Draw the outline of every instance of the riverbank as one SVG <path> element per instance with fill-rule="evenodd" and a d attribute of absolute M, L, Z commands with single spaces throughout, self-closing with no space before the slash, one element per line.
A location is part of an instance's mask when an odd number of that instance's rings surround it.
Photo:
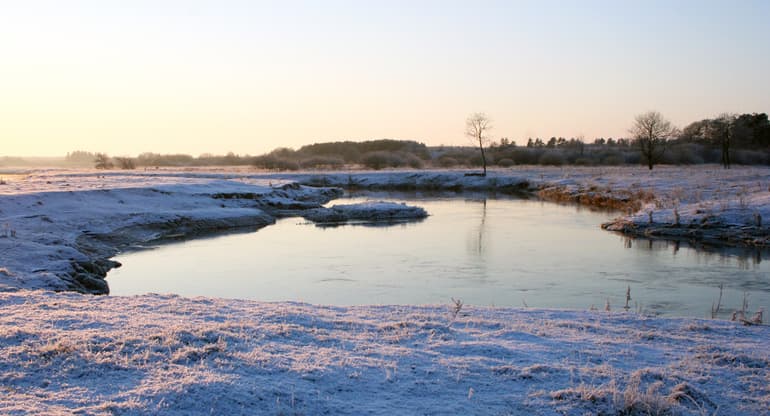
<path fill-rule="evenodd" d="M 316 206 L 337 194 L 328 190 L 310 190 L 298 187 L 275 188 L 259 183 L 250 184 L 214 179 L 176 178 L 169 180 L 136 176 L 132 178 L 109 177 L 94 173 L 82 176 L 71 176 L 65 172 L 33 173 L 25 179 L 5 185 L 2 189 L 5 194 L 0 196 L 0 212 L 2 227 L 0 242 L 1 259 L 0 290 L 33 289 L 73 290 L 86 293 L 109 293 L 104 278 L 108 270 L 119 265 L 109 259 L 120 250 L 169 237 L 181 237 L 242 227 L 259 228 L 274 222 L 275 218 L 256 206 L 254 198 L 259 198 L 262 202 L 279 204 L 286 200 L 316 201 Z M 215 199 L 215 194 L 250 192 L 253 198 Z"/>
<path fill-rule="evenodd" d="M 6 414 L 175 415 L 200 414 L 490 414 L 535 415 L 630 414 L 701 415 L 706 414 L 763 415 L 770 409 L 768 328 L 715 320 L 649 318 L 626 313 L 486 308 L 459 305 L 330 307 L 286 302 L 278 303 L 155 295 L 131 297 L 102 297 L 45 291 L 0 292 L 0 413 Z"/>
<path fill-rule="evenodd" d="M 641 167 L 561 168 L 524 167 L 493 171 L 486 177 L 466 176 L 467 171 L 376 171 L 281 173 L 256 172 L 250 169 L 105 171 L 38 170 L 16 173 L 0 187 L 0 290 L 33 289 L 74 290 L 89 293 L 108 293 L 103 277 L 110 268 L 119 266 L 109 259 L 120 250 L 160 240 L 237 229 L 256 229 L 270 224 L 281 216 L 300 216 L 321 221 L 343 221 L 345 215 L 360 216 L 365 211 L 346 209 L 347 214 L 320 207 L 346 190 L 409 190 L 419 192 L 462 192 L 499 193 L 538 197 L 556 202 L 576 203 L 599 209 L 614 209 L 625 213 L 602 227 L 631 236 L 686 241 L 691 245 L 727 246 L 770 248 L 770 168 L 738 167 L 727 171 L 716 166 L 662 167 L 649 171 Z M 382 207 L 381 220 L 400 215 L 423 217 L 428 213 L 412 207 Z M 403 210 L 398 215 L 390 211 L 396 208 Z"/>
<path fill-rule="evenodd" d="M 770 247 L 770 168 L 760 167 L 737 167 L 727 170 L 715 165 L 679 167 L 660 166 L 651 171 L 643 167 L 521 167 L 491 171 L 487 177 L 466 176 L 461 172 L 452 171 L 420 172 L 360 172 L 321 174 L 294 174 L 284 176 L 308 185 L 340 186 L 346 189 L 440 191 L 470 191 L 526 195 L 535 195 L 545 200 L 560 203 L 574 203 L 597 209 L 615 210 L 622 214 L 614 220 L 601 226 L 606 230 L 619 232 L 632 237 L 685 241 L 694 246 L 707 245 L 713 247 Z"/>

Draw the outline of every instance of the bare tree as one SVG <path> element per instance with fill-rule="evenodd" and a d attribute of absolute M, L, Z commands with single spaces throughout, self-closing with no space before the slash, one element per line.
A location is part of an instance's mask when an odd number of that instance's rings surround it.
<path fill-rule="evenodd" d="M 730 150 L 733 140 L 734 132 L 736 125 L 737 116 L 725 113 L 708 123 L 706 133 L 710 140 L 719 144 L 721 151 L 721 163 L 725 169 L 729 169 L 731 161 Z"/>
<path fill-rule="evenodd" d="M 640 147 L 640 151 L 650 170 L 652 170 L 654 165 L 660 162 L 665 151 L 667 141 L 678 133 L 678 129 L 675 127 L 658 112 L 653 111 L 638 115 L 635 119 L 635 122 L 630 132 Z"/>
<path fill-rule="evenodd" d="M 472 113 L 466 120 L 466 126 L 465 135 L 470 138 L 473 142 L 478 144 L 481 153 L 483 168 L 482 176 L 486 176 L 487 167 L 487 163 L 485 155 L 484 146 L 489 143 L 489 138 L 488 133 L 492 128 L 490 119 L 483 113 Z"/>
<path fill-rule="evenodd" d="M 114 158 L 115 162 L 120 169 L 128 170 L 132 170 L 136 168 L 135 163 L 133 159 L 129 157 L 118 157 Z"/>
<path fill-rule="evenodd" d="M 114 165 L 107 154 L 103 153 L 96 153 L 94 161 L 94 167 L 97 169 L 112 169 Z"/>

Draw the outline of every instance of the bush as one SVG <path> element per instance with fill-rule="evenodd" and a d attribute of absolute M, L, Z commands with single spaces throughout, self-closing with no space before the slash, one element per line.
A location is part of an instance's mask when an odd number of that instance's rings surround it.
<path fill-rule="evenodd" d="M 663 155 L 663 163 L 672 164 L 682 164 L 686 165 L 693 164 L 699 164 L 704 163 L 704 159 L 700 155 L 700 146 L 695 144 L 687 143 L 673 146 Z"/>
<path fill-rule="evenodd" d="M 602 159 L 602 164 L 605 165 L 615 166 L 625 164 L 625 159 L 621 153 L 615 152 L 610 153 L 606 153 Z"/>
<path fill-rule="evenodd" d="M 731 159 L 733 163 L 738 164 L 750 165 L 757 164 L 770 164 L 770 154 L 761 151 L 740 149 L 731 152 Z"/>
<path fill-rule="evenodd" d="M 291 160 L 278 157 L 271 155 L 266 155 L 262 156 L 254 157 L 253 163 L 256 167 L 273 170 L 298 170 L 300 166 L 298 162 Z"/>
<path fill-rule="evenodd" d="M 296 153 L 293 149 L 282 147 L 280 147 L 273 150 L 268 154 L 270 155 L 278 158 L 287 159 L 294 159 L 296 154 Z"/>
<path fill-rule="evenodd" d="M 442 153 L 438 158 L 440 163 L 442 159 L 448 158 L 449 162 L 454 161 L 454 166 L 462 165 L 466 166 L 470 164 L 469 160 L 474 157 L 479 157 L 479 153 L 477 149 L 469 148 L 454 148 L 450 150 Z"/>
<path fill-rule="evenodd" d="M 721 151 L 715 148 L 704 146 L 699 146 L 700 148 L 699 153 L 700 157 L 704 160 L 704 163 L 721 163 Z"/>
<path fill-rule="evenodd" d="M 96 153 L 94 161 L 94 167 L 97 169 L 112 169 L 114 166 L 108 155 L 103 153 Z"/>
<path fill-rule="evenodd" d="M 135 163 L 133 159 L 132 158 L 124 157 L 116 157 L 114 159 L 117 165 L 120 169 L 128 170 L 132 170 L 135 169 Z"/>
<path fill-rule="evenodd" d="M 547 151 L 541 155 L 538 161 L 540 165 L 545 165 L 560 166 L 565 163 L 565 159 L 563 155 L 559 152 L 551 151 Z"/>
<path fill-rule="evenodd" d="M 543 151 L 539 149 L 525 148 L 517 148 L 512 153 L 514 161 L 516 165 L 533 165 L 538 163 L 540 157 L 543 153 Z"/>
<path fill-rule="evenodd" d="M 448 168 L 450 167 L 454 167 L 460 165 L 460 162 L 456 159 L 452 157 L 444 155 L 440 157 L 439 157 L 437 161 L 439 166 L 442 167 Z"/>
<path fill-rule="evenodd" d="M 497 165 L 501 167 L 510 167 L 514 165 L 514 161 L 512 159 L 508 158 L 505 158 L 498 161 L 497 160 Z"/>
<path fill-rule="evenodd" d="M 386 151 L 373 151 L 362 155 L 361 162 L 365 167 L 377 170 L 390 167 L 397 167 L 406 165 L 406 161 L 398 155 L 394 153 Z"/>
<path fill-rule="evenodd" d="M 641 162 L 641 156 L 640 152 L 636 151 L 637 152 L 625 152 L 623 156 L 626 164 L 640 164 Z"/>
<path fill-rule="evenodd" d="M 403 154 L 406 164 L 407 165 L 412 168 L 417 169 L 422 169 L 424 165 L 424 163 L 422 159 L 415 155 L 410 153 L 405 153 L 407 154 Z"/>
<path fill-rule="evenodd" d="M 594 162 L 591 158 L 585 157 L 579 157 L 575 159 L 574 164 L 580 166 L 590 166 L 594 164 Z"/>
<path fill-rule="evenodd" d="M 466 162 L 469 166 L 478 167 L 483 166 L 483 159 L 480 152 L 476 151 L 473 155 L 468 158 Z M 494 165 L 495 161 L 493 156 L 489 154 L 485 155 L 487 166 Z"/>
<path fill-rule="evenodd" d="M 300 163 L 301 167 L 306 169 L 317 168 L 336 169 L 340 168 L 344 166 L 345 162 L 341 157 L 327 156 L 315 156 L 302 160 Z"/>
<path fill-rule="evenodd" d="M 407 140 L 400 140 L 382 139 L 359 142 L 348 141 L 338 142 L 317 143 L 301 147 L 297 152 L 301 155 L 308 157 L 317 156 L 332 156 L 341 157 L 348 163 L 355 163 L 361 161 L 362 156 L 368 153 L 379 152 L 384 152 L 394 154 L 404 154 L 408 153 L 426 161 L 430 159 L 430 152 L 425 144 Z"/>

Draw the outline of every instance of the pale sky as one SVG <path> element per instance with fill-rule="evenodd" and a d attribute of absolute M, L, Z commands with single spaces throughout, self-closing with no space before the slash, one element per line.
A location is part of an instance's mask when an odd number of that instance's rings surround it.
<path fill-rule="evenodd" d="M 524 144 L 527 137 L 624 137 L 636 114 L 655 109 L 679 126 L 724 112 L 770 112 L 770 1 L 393 1 L 276 1 L 110 0 L 76 1 L 0 0 L 0 155 L 31 156 L 60 156 L 71 150 L 101 151 L 114 155 L 135 155 L 143 152 L 260 154 L 280 146 L 297 148 L 305 144 L 329 140 L 412 139 L 431 145 L 469 143 L 463 136 L 465 118 L 472 112 L 485 112 L 494 122 L 493 138 L 508 137 Z"/>

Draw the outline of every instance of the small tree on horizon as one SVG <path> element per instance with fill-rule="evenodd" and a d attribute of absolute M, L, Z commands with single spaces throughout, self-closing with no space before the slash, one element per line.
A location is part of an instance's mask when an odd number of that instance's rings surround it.
<path fill-rule="evenodd" d="M 712 121 L 708 126 L 707 133 L 714 143 L 718 143 L 721 151 L 720 161 L 725 169 L 729 169 L 731 164 L 731 158 L 730 151 L 736 124 L 737 116 L 728 113 L 724 113 Z"/>
<path fill-rule="evenodd" d="M 112 169 L 114 165 L 107 154 L 103 153 L 96 153 L 94 161 L 94 167 L 97 169 Z"/>
<path fill-rule="evenodd" d="M 466 126 L 465 135 L 476 144 L 478 144 L 481 153 L 483 169 L 482 176 L 486 176 L 487 170 L 487 163 L 485 155 L 484 145 L 488 144 L 490 139 L 489 138 L 488 133 L 492 128 L 490 119 L 483 113 L 472 113 L 466 120 Z"/>
<path fill-rule="evenodd" d="M 677 134 L 678 130 L 657 111 L 649 111 L 649 112 L 638 115 L 633 126 L 629 131 L 638 144 L 644 161 L 646 161 L 648 167 L 651 171 L 654 165 L 660 162 L 666 149 L 666 144 L 669 139 Z"/>
<path fill-rule="evenodd" d="M 128 170 L 132 170 L 136 167 L 135 163 L 133 159 L 129 157 L 118 157 L 114 158 L 115 162 L 120 169 Z"/>

